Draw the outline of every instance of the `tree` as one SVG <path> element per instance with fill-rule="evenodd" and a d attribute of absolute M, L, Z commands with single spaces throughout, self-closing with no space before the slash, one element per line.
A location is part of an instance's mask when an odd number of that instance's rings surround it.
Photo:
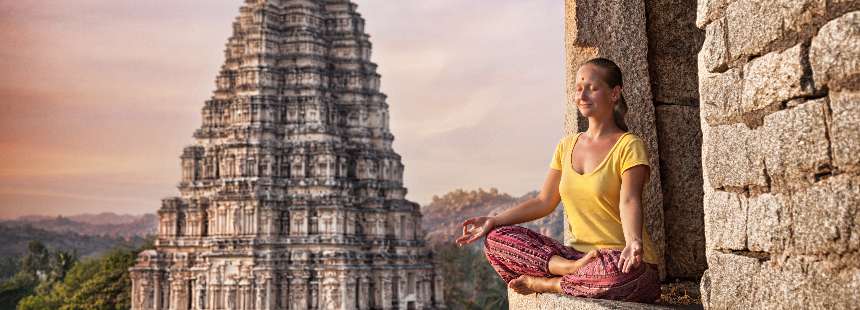
<path fill-rule="evenodd" d="M 22 300 L 18 306 L 18 310 L 55 309 L 74 309 L 89 310 L 126 309 L 130 308 L 131 281 L 127 270 L 135 263 L 136 251 L 125 249 L 115 249 L 100 258 L 91 259 L 79 262 L 66 274 L 62 282 L 53 284 L 48 291 L 28 297 Z"/>
<path fill-rule="evenodd" d="M 507 300 L 507 288 L 505 284 L 488 263 L 481 250 L 482 246 L 479 241 L 476 250 L 471 247 L 458 247 L 450 243 L 436 243 L 432 245 L 434 253 L 434 262 L 445 278 L 444 294 L 448 308 L 455 309 L 504 309 L 508 307 Z"/>

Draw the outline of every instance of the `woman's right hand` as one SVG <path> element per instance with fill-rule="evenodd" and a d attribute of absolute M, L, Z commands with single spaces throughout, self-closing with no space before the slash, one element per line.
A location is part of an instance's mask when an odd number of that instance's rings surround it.
<path fill-rule="evenodd" d="M 494 217 L 475 217 L 466 220 L 462 223 L 463 229 L 463 234 L 455 241 L 458 246 L 462 246 L 470 243 L 488 234 L 496 225 Z"/>

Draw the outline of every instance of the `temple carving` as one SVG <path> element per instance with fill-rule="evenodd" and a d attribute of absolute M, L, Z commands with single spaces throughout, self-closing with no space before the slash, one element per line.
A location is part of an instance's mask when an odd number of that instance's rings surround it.
<path fill-rule="evenodd" d="M 182 179 L 178 186 L 179 196 L 163 199 L 155 250 L 142 251 L 132 271 L 132 309 L 444 309 L 441 275 L 435 271 L 421 229 L 419 204 L 404 199 L 407 192 L 402 180 L 404 166 L 391 144 L 394 138 L 389 129 L 386 97 L 381 91 L 377 65 L 370 61 L 371 45 L 356 5 L 346 0 L 245 0 L 225 49 L 226 60 L 217 77 L 215 93 L 202 107 L 202 126 L 193 133 L 194 142 L 181 155 Z"/>

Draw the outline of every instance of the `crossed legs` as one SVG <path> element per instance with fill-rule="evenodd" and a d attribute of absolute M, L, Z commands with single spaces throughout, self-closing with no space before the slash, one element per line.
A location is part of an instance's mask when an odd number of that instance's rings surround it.
<path fill-rule="evenodd" d="M 550 238 L 520 226 L 503 226 L 495 229 L 488 234 L 485 243 L 485 252 L 487 259 L 500 276 L 512 288 L 521 293 L 544 292 L 564 294 L 573 296 L 643 302 L 654 302 L 659 296 L 659 286 L 656 266 L 645 263 L 627 273 L 621 273 L 617 266 L 620 250 L 602 249 L 588 253 L 579 252 Z"/>

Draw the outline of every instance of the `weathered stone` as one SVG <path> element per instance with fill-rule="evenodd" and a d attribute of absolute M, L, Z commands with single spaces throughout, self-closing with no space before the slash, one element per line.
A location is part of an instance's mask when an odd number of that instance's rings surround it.
<path fill-rule="evenodd" d="M 650 72 L 652 94 L 653 92 L 655 102 L 686 105 L 698 105 L 698 85 L 696 55 L 701 48 L 704 37 L 704 32 L 694 26 L 696 1 L 686 0 L 646 0 L 648 47 L 648 68 Z"/>
<path fill-rule="evenodd" d="M 770 51 L 783 49 L 793 46 L 814 35 L 818 25 L 823 22 L 826 15 L 826 0 L 738 0 L 728 6 L 726 13 L 729 62 L 733 62 L 764 54 Z"/>
<path fill-rule="evenodd" d="M 855 224 L 860 216 L 860 198 L 851 195 L 860 192 L 860 178 L 848 175 L 841 175 L 815 183 L 808 188 L 789 193 L 779 194 L 766 193 L 750 197 L 743 194 L 715 191 L 709 195 L 705 203 L 706 233 L 708 249 L 762 252 L 771 254 L 784 253 L 809 255 L 832 253 L 843 253 L 857 248 L 860 232 L 854 231 Z"/>
<path fill-rule="evenodd" d="M 759 151 L 759 145 L 762 139 L 754 130 L 750 130 L 743 124 L 717 126 L 709 128 L 711 137 L 703 142 L 703 168 L 709 171 L 708 176 L 710 184 L 713 188 L 724 188 L 728 190 L 742 191 L 746 188 L 750 188 L 760 192 L 766 192 L 769 186 L 768 177 L 764 174 L 765 168 L 764 157 Z"/>
<path fill-rule="evenodd" d="M 760 273 L 761 268 L 761 264 L 757 258 L 743 256 L 730 254 L 714 251 L 709 251 L 707 258 L 709 268 L 707 273 L 707 277 L 702 279 L 702 302 L 705 309 L 717 309 L 740 308 L 744 301 L 750 301 L 754 299 L 756 287 L 752 287 L 748 284 L 754 277 Z M 727 300 L 730 296 L 738 301 Z"/>
<path fill-rule="evenodd" d="M 738 197 L 746 205 L 747 215 L 747 225 L 746 229 L 747 239 L 747 249 L 751 251 L 762 252 L 779 252 L 784 250 L 790 240 L 792 217 L 787 203 L 781 195 L 777 195 L 767 193 L 748 198 Z"/>
<path fill-rule="evenodd" d="M 860 171 L 860 131 L 860 92 L 829 92 L 831 114 L 830 135 L 830 139 L 834 166 L 841 171 L 852 172 Z"/>
<path fill-rule="evenodd" d="M 745 256 L 731 253 L 709 252 L 708 259 L 710 269 L 701 284 L 704 309 L 852 309 L 860 302 L 860 294 L 856 293 L 860 287 L 860 255 L 854 253 L 825 260 L 817 256 L 789 256 L 766 258 L 762 260 L 754 256 Z"/>
<path fill-rule="evenodd" d="M 793 238 L 792 242 L 795 252 L 810 254 L 844 253 L 851 248 L 851 237 L 860 233 L 854 225 L 856 217 L 860 215 L 860 177 L 844 175 L 829 178 L 801 191 L 791 194 L 791 205 Z"/>
<path fill-rule="evenodd" d="M 755 59 L 748 63 L 744 68 L 742 105 L 741 110 L 746 112 L 764 109 L 771 105 L 780 103 L 796 97 L 811 95 L 814 91 L 810 79 L 805 75 L 808 70 L 808 64 L 806 64 L 807 52 L 807 47 L 802 44 L 799 44 L 782 52 L 774 52 Z"/>
<path fill-rule="evenodd" d="M 698 62 L 699 72 L 720 72 L 725 70 L 727 63 L 729 59 L 727 43 L 725 39 L 726 25 L 725 19 L 721 18 L 709 24 L 705 28 L 705 38 L 703 42 L 702 48 L 699 52 L 698 57 Z"/>
<path fill-rule="evenodd" d="M 723 16 L 725 11 L 729 4 L 737 0 L 697 0 L 696 21 L 696 27 L 703 28 L 713 21 Z"/>
<path fill-rule="evenodd" d="M 704 226 L 706 243 L 707 249 L 712 250 L 718 249 L 725 250 L 742 250 L 746 248 L 747 205 L 742 201 L 740 196 L 734 193 L 719 191 L 706 191 L 704 199 Z"/>
<path fill-rule="evenodd" d="M 664 204 L 664 221 L 666 226 L 667 246 L 666 256 L 667 276 L 675 278 L 692 278 L 699 277 L 706 267 L 703 213 L 702 201 L 703 197 L 701 166 L 701 130 L 699 126 L 699 109 L 695 107 L 674 105 L 661 105 L 656 107 L 657 125 L 659 141 L 661 176 Z"/>
<path fill-rule="evenodd" d="M 831 21 L 824 25 L 813 40 L 810 49 L 809 56 L 816 86 L 821 87 L 827 86 L 832 91 L 837 91 L 843 89 L 860 90 L 860 11 L 854 11 Z"/>
<path fill-rule="evenodd" d="M 736 69 L 732 69 L 728 70 L 723 73 L 709 73 L 705 72 L 700 68 L 699 90 L 700 98 L 701 117 L 708 123 L 705 125 L 717 125 L 725 123 L 736 123 L 742 120 L 741 97 L 743 86 L 743 81 L 740 74 L 740 70 Z"/>
<path fill-rule="evenodd" d="M 826 125 L 827 109 L 826 98 L 807 102 L 794 108 L 784 110 L 768 115 L 764 118 L 764 125 L 752 135 L 760 137 L 758 146 L 760 155 L 764 156 L 766 168 L 771 181 L 771 186 L 776 191 L 788 191 L 800 188 L 815 181 L 815 176 L 820 172 L 829 170 L 830 164 L 829 144 Z"/>
<path fill-rule="evenodd" d="M 524 310 L 551 310 L 560 309 L 583 310 L 603 310 L 628 309 L 637 310 L 660 309 L 674 309 L 671 307 L 663 306 L 659 305 L 596 299 L 588 298 L 582 298 L 556 294 L 539 294 L 521 295 L 508 288 L 508 293 L 509 309 Z"/>
<path fill-rule="evenodd" d="M 624 88 L 623 93 L 629 108 L 626 120 L 630 130 L 644 141 L 649 152 L 649 163 L 652 168 L 650 178 L 643 191 L 643 206 L 646 228 L 656 244 L 660 263 L 661 277 L 665 276 L 665 266 L 662 261 L 665 245 L 662 194 L 660 181 L 658 145 L 647 60 L 648 45 L 645 20 L 646 15 L 644 1 L 626 0 L 566 0 L 566 26 L 566 57 L 568 65 L 568 106 L 574 106 L 574 92 L 570 92 L 572 88 L 573 77 L 580 63 L 592 55 L 609 58 L 619 65 L 623 73 Z M 578 118 L 578 113 L 567 113 L 565 124 L 569 126 L 583 124 L 585 120 L 572 120 L 568 118 Z M 575 132 L 584 128 L 573 128 L 567 127 L 565 132 Z"/>
<path fill-rule="evenodd" d="M 700 0 L 698 25 L 707 27 L 706 42 L 699 56 L 699 69 L 703 142 L 704 210 L 708 265 L 701 282 L 703 306 L 707 309 L 848 309 L 860 304 L 860 209 L 859 165 L 860 117 L 857 107 L 858 69 L 860 65 L 857 43 L 860 23 L 856 10 L 860 9 L 860 1 L 790 0 L 737 0 L 724 5 L 722 1 Z"/>
<path fill-rule="evenodd" d="M 703 165 L 709 172 L 708 177 L 713 188 L 746 189 L 758 192 L 769 192 L 773 186 L 777 191 L 794 189 L 814 181 L 816 174 L 826 169 L 830 164 L 825 122 L 826 114 L 826 102 L 822 99 L 807 102 L 797 107 L 776 112 L 764 117 L 762 127 L 750 130 L 745 124 L 722 125 L 710 128 L 710 139 L 704 142 L 703 152 L 705 159 Z"/>

